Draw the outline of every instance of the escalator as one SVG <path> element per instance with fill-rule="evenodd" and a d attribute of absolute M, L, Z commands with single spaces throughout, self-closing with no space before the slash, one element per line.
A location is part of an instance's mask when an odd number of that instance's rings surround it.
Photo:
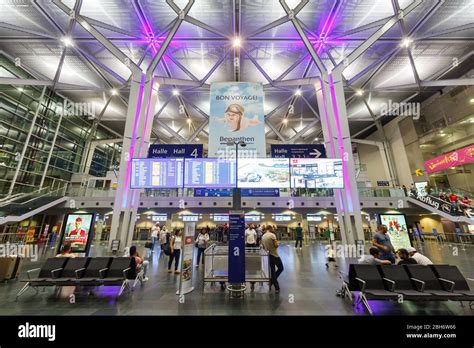
<path fill-rule="evenodd" d="M 0 204 L 0 225 L 8 223 L 13 223 L 22 221 L 53 207 L 67 200 L 67 197 L 59 195 L 59 192 L 47 192 L 49 193 L 37 194 L 30 194 L 18 196 L 9 200 L 3 200 Z"/>
<path fill-rule="evenodd" d="M 461 213 L 457 211 L 453 211 L 451 204 L 439 198 L 432 195 L 410 195 L 407 199 L 407 201 L 418 206 L 430 211 L 451 221 L 461 223 L 474 224 L 474 209 L 470 208 L 466 208 L 465 213 Z"/>

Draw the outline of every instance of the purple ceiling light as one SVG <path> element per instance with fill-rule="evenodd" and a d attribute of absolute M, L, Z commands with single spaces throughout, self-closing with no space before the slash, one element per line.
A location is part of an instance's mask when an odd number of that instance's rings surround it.
<path fill-rule="evenodd" d="M 330 11 L 325 20 L 319 23 L 325 23 L 317 29 L 319 34 L 315 37 L 313 41 L 316 47 L 317 54 L 319 55 L 320 53 L 327 44 L 331 42 L 329 36 L 334 28 L 336 19 L 341 3 L 340 1 L 335 1 Z"/>

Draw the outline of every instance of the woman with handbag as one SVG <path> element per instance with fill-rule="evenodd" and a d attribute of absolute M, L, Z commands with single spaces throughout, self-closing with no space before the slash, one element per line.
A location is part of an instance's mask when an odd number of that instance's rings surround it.
<path fill-rule="evenodd" d="M 176 229 L 174 234 L 175 235 L 171 237 L 170 242 L 170 252 L 168 266 L 168 273 L 172 273 L 171 267 L 174 259 L 175 265 L 175 269 L 174 273 L 177 274 L 181 274 L 178 270 L 181 252 L 182 244 L 182 239 L 181 234 L 179 229 Z"/>
<path fill-rule="evenodd" d="M 209 235 L 207 232 L 206 228 L 202 228 L 199 233 L 195 241 L 195 245 L 198 249 L 197 259 L 196 266 L 194 267 L 199 267 L 199 262 L 202 255 L 202 263 L 204 266 L 204 252 L 207 247 L 207 244 L 210 238 L 209 239 Z"/>

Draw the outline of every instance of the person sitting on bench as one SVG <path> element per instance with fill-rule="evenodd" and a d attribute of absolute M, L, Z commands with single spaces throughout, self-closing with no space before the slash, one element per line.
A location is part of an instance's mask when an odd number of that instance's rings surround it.
<path fill-rule="evenodd" d="M 414 258 L 410 257 L 410 256 L 407 250 L 403 248 L 402 248 L 397 251 L 397 254 L 400 259 L 397 264 L 399 265 L 410 264 L 417 264 L 417 262 Z"/>
<path fill-rule="evenodd" d="M 56 257 L 70 257 L 74 258 L 76 256 L 72 252 L 71 244 L 64 244 L 61 249 L 59 254 L 56 255 Z"/>
<path fill-rule="evenodd" d="M 387 264 L 391 264 L 392 263 L 388 260 L 383 260 L 380 258 L 380 254 L 381 254 L 379 249 L 375 247 L 371 247 L 369 250 L 369 255 L 363 255 L 358 261 L 359 264 Z"/>
<path fill-rule="evenodd" d="M 131 246 L 129 250 L 130 256 L 135 258 L 135 260 L 137 267 L 137 272 L 138 272 L 143 269 L 143 282 L 144 282 L 148 281 L 148 277 L 146 277 L 147 269 L 148 271 L 149 261 L 145 260 L 145 261 L 141 258 L 136 249 L 136 246 Z"/>
<path fill-rule="evenodd" d="M 430 265 L 434 263 L 427 257 L 418 252 L 414 247 L 408 247 L 407 250 L 411 258 L 415 259 L 416 263 L 422 265 Z"/>

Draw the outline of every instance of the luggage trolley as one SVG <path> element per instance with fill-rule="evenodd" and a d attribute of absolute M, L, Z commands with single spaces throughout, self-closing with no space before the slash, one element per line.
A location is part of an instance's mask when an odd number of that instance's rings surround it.
<path fill-rule="evenodd" d="M 211 285 L 217 283 L 224 283 L 228 282 L 228 246 L 220 246 L 213 244 L 204 251 L 205 263 L 204 277 L 203 279 L 204 283 L 211 283 Z M 269 255 L 267 251 L 259 248 L 245 248 L 246 282 L 250 282 L 252 285 L 251 287 L 253 291 L 253 284 L 259 282 L 262 286 L 264 282 L 270 282 Z M 242 292 L 247 288 L 243 285 Z"/>

